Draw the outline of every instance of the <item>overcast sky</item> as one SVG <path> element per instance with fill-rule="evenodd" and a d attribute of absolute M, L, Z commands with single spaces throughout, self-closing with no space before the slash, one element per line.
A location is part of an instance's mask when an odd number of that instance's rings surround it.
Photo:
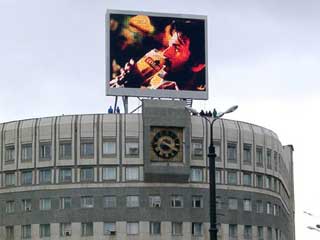
<path fill-rule="evenodd" d="M 194 101 L 194 107 L 199 108 L 224 110 L 231 105 L 238 104 L 240 109 L 228 117 L 237 120 L 245 121 L 267 127 L 277 133 L 283 145 L 294 144 L 296 207 L 296 227 L 297 239 L 320 240 L 320 232 L 312 231 L 305 228 L 311 224 L 320 223 L 320 159 L 317 151 L 320 133 L 320 30 L 320 1 L 314 0 L 226 0 L 198 0 L 194 1 L 178 0 L 141 0 L 137 1 L 123 0 L 0 0 L 0 122 L 36 117 L 52 116 L 63 114 L 104 113 L 109 105 L 113 104 L 114 98 L 105 96 L 105 17 L 106 9 L 133 10 L 208 15 L 209 61 L 208 65 L 210 86 L 209 101 Z M 130 110 L 137 106 L 135 99 L 130 99 Z M 311 217 L 302 213 L 307 210 L 319 217 Z"/>

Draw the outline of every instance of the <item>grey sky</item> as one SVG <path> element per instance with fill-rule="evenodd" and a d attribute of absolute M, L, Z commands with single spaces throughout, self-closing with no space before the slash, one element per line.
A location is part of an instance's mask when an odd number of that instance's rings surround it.
<path fill-rule="evenodd" d="M 320 215 L 320 189 L 316 184 L 320 182 L 319 170 L 318 144 L 320 113 L 319 109 L 320 97 L 320 1 L 304 0 L 266 0 L 262 1 L 256 0 L 197 0 L 193 2 L 183 0 L 141 1 L 117 0 L 0 0 L 0 122 L 35 117 L 49 116 L 62 114 L 106 112 L 107 107 L 114 102 L 112 97 L 105 97 L 105 15 L 106 9 L 136 10 L 207 15 L 208 19 L 210 101 L 195 101 L 194 106 L 209 109 L 214 106 L 222 110 L 234 104 L 239 104 L 239 109 L 229 118 L 246 121 L 267 127 L 275 131 L 283 144 L 293 144 L 295 148 L 294 156 L 295 164 L 296 189 L 297 239 L 319 239 L 320 233 L 306 229 L 308 221 L 320 221 L 302 214 L 305 209 Z M 129 107 L 136 107 L 137 101 L 133 98 Z"/>

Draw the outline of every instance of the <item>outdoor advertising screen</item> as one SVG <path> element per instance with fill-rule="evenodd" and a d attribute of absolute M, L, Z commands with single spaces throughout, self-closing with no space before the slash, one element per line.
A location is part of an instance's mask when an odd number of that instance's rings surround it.
<path fill-rule="evenodd" d="M 108 10 L 106 16 L 106 91 L 107 95 L 116 96 L 133 96 L 204 99 L 208 99 L 207 55 L 206 20 L 206 16 L 167 14 L 125 11 L 112 10 Z"/>

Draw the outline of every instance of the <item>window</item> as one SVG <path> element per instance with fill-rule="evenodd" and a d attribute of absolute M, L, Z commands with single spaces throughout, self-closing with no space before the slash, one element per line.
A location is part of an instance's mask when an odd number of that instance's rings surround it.
<path fill-rule="evenodd" d="M 273 215 L 276 216 L 278 215 L 278 207 L 275 203 L 273 206 Z"/>
<path fill-rule="evenodd" d="M 181 222 L 173 222 L 172 225 L 172 235 L 182 235 L 183 231 L 183 223 Z"/>
<path fill-rule="evenodd" d="M 94 200 L 92 196 L 84 196 L 82 197 L 81 198 L 81 208 L 93 208 L 94 206 Z"/>
<path fill-rule="evenodd" d="M 40 170 L 39 171 L 39 184 L 46 184 L 51 183 L 51 179 L 52 177 L 51 173 L 51 169 L 42 169 Z"/>
<path fill-rule="evenodd" d="M 94 156 L 94 145 L 93 141 L 84 141 L 86 142 L 81 142 L 80 147 L 80 157 L 83 158 L 93 158 Z"/>
<path fill-rule="evenodd" d="M 105 222 L 104 225 L 104 234 L 107 235 L 116 235 L 116 226 L 115 222 Z"/>
<path fill-rule="evenodd" d="M 60 223 L 60 235 L 61 237 L 65 237 L 72 236 L 72 227 L 71 223 Z"/>
<path fill-rule="evenodd" d="M 47 198 L 43 199 L 40 199 L 40 210 L 50 210 L 51 208 L 51 199 Z"/>
<path fill-rule="evenodd" d="M 263 188 L 263 176 L 259 174 L 257 174 L 256 177 L 256 186 L 260 188 Z"/>
<path fill-rule="evenodd" d="M 125 151 L 126 155 L 134 156 L 138 156 L 139 154 L 139 143 L 137 142 L 126 142 L 125 147 L 126 153 Z"/>
<path fill-rule="evenodd" d="M 129 235 L 134 235 L 139 234 L 139 222 L 127 222 L 126 228 L 128 236 Z"/>
<path fill-rule="evenodd" d="M 32 144 L 25 144 L 21 145 L 21 161 L 28 161 L 32 160 Z"/>
<path fill-rule="evenodd" d="M 139 179 L 139 167 L 126 167 L 126 180 L 129 181 L 138 181 Z"/>
<path fill-rule="evenodd" d="M 243 203 L 243 207 L 244 211 L 252 211 L 252 207 L 251 200 L 249 199 L 244 199 Z"/>
<path fill-rule="evenodd" d="M 263 202 L 261 200 L 257 200 L 256 203 L 256 212 L 259 213 L 263 213 Z"/>
<path fill-rule="evenodd" d="M 274 170 L 277 171 L 278 171 L 278 157 L 277 152 L 274 152 Z"/>
<path fill-rule="evenodd" d="M 61 197 L 60 200 L 60 208 L 63 209 L 70 209 L 72 206 L 72 201 L 71 197 Z"/>
<path fill-rule="evenodd" d="M 112 140 L 106 141 L 106 139 L 103 143 L 103 147 L 102 145 L 103 153 L 102 151 L 103 156 L 109 156 L 116 155 L 116 142 L 114 141 L 110 141 Z"/>
<path fill-rule="evenodd" d="M 40 143 L 39 146 L 39 159 L 42 160 L 51 160 L 51 143 L 49 142 L 45 143 Z"/>
<path fill-rule="evenodd" d="M 267 167 L 268 169 L 272 169 L 271 156 L 271 149 L 267 149 Z"/>
<path fill-rule="evenodd" d="M 216 228 L 217 226 L 217 234 L 218 240 L 221 240 L 222 239 L 221 224 L 222 223 L 217 223 Z"/>
<path fill-rule="evenodd" d="M 183 206 L 183 197 L 180 195 L 175 195 L 171 196 L 171 207 L 174 208 L 182 208 Z"/>
<path fill-rule="evenodd" d="M 59 180 L 62 183 L 68 183 L 72 182 L 72 172 L 71 168 L 62 168 L 64 169 L 60 169 Z"/>
<path fill-rule="evenodd" d="M 16 181 L 16 178 L 15 173 L 5 173 L 5 185 L 7 186 L 11 186 L 15 185 Z"/>
<path fill-rule="evenodd" d="M 267 214 L 272 214 L 271 209 L 271 203 L 269 202 L 268 201 L 266 206 Z"/>
<path fill-rule="evenodd" d="M 6 226 L 5 229 L 5 239 L 8 240 L 14 240 L 14 226 Z"/>
<path fill-rule="evenodd" d="M 46 238 L 51 236 L 50 225 L 51 224 L 40 224 L 40 238 Z"/>
<path fill-rule="evenodd" d="M 275 234 L 276 240 L 282 240 L 281 233 L 282 232 L 278 230 L 280 229 L 275 229 Z"/>
<path fill-rule="evenodd" d="M 157 195 L 153 195 L 155 196 L 149 196 L 149 206 L 153 208 L 160 208 L 161 206 L 161 197 Z"/>
<path fill-rule="evenodd" d="M 93 224 L 92 222 L 88 222 L 86 223 L 81 223 L 81 235 L 84 236 L 93 236 Z"/>
<path fill-rule="evenodd" d="M 21 235 L 22 239 L 31 239 L 31 226 L 30 224 L 28 225 L 22 225 L 21 228 Z"/>
<path fill-rule="evenodd" d="M 258 226 L 258 240 L 264 240 L 264 237 L 263 226 Z"/>
<path fill-rule="evenodd" d="M 222 201 L 221 197 L 217 196 L 216 199 L 216 209 L 222 209 Z"/>
<path fill-rule="evenodd" d="M 238 208 L 238 199 L 234 198 L 229 198 L 228 201 L 228 208 L 231 210 L 237 210 Z"/>
<path fill-rule="evenodd" d="M 83 182 L 87 182 L 94 181 L 94 169 L 90 167 L 91 168 L 81 168 L 80 173 L 80 181 Z"/>
<path fill-rule="evenodd" d="M 203 145 L 201 140 L 196 141 L 192 142 L 192 153 L 193 157 L 197 158 L 201 158 L 203 155 Z"/>
<path fill-rule="evenodd" d="M 191 181 L 194 182 L 202 182 L 203 180 L 203 169 L 201 168 L 191 168 Z"/>
<path fill-rule="evenodd" d="M 126 205 L 128 208 L 139 207 L 139 196 L 127 196 L 126 201 Z"/>
<path fill-rule="evenodd" d="M 6 201 L 6 213 L 14 213 L 14 201 L 12 200 L 8 200 L 10 201 Z"/>
<path fill-rule="evenodd" d="M 14 161 L 15 159 L 15 146 L 13 145 L 9 145 L 11 146 L 6 146 L 5 149 L 5 161 L 7 162 Z"/>
<path fill-rule="evenodd" d="M 217 161 L 221 161 L 221 150 L 220 143 L 218 142 L 214 142 L 214 145 L 216 157 L 215 160 Z"/>
<path fill-rule="evenodd" d="M 244 228 L 244 240 L 252 240 L 252 226 L 248 225 L 245 225 Z"/>
<path fill-rule="evenodd" d="M 59 159 L 62 160 L 70 160 L 72 157 L 72 146 L 71 142 L 61 142 L 59 145 Z"/>
<path fill-rule="evenodd" d="M 272 229 L 273 228 L 269 227 L 267 229 L 267 240 L 272 240 Z"/>
<path fill-rule="evenodd" d="M 261 167 L 263 167 L 263 151 L 262 147 L 257 147 L 256 150 L 256 166 Z"/>
<path fill-rule="evenodd" d="M 221 184 L 222 183 L 221 178 L 222 174 L 221 176 L 221 170 L 216 170 L 216 184 Z"/>
<path fill-rule="evenodd" d="M 274 191 L 279 192 L 279 183 L 277 179 L 275 178 L 274 177 L 274 182 L 273 187 L 274 185 Z"/>
<path fill-rule="evenodd" d="M 271 189 L 272 184 L 272 180 L 271 176 L 266 176 L 266 187 L 267 189 Z"/>
<path fill-rule="evenodd" d="M 228 184 L 232 185 L 236 185 L 237 183 L 237 172 L 229 171 L 227 172 L 228 180 Z"/>
<path fill-rule="evenodd" d="M 116 196 L 105 196 L 104 198 L 105 208 L 116 208 L 117 204 L 117 200 Z"/>
<path fill-rule="evenodd" d="M 195 208 L 203 208 L 203 197 L 201 196 L 192 196 L 192 207 Z"/>
<path fill-rule="evenodd" d="M 228 143 L 227 146 L 227 160 L 230 162 L 236 162 L 237 160 L 237 144 L 235 143 Z"/>
<path fill-rule="evenodd" d="M 161 222 L 150 222 L 150 227 L 149 232 L 150 230 L 150 235 L 160 235 L 161 233 Z"/>
<path fill-rule="evenodd" d="M 238 235 L 238 231 L 237 226 L 236 224 L 229 224 L 229 240 L 236 240 Z"/>
<path fill-rule="evenodd" d="M 245 165 L 251 165 L 252 153 L 252 149 L 251 151 L 252 147 L 251 144 L 244 144 L 243 147 L 243 161 Z"/>
<path fill-rule="evenodd" d="M 203 224 L 201 223 L 192 223 L 192 235 L 195 236 L 202 236 L 203 234 Z"/>
<path fill-rule="evenodd" d="M 32 180 L 33 176 L 32 171 L 25 171 L 21 173 L 21 185 L 30 185 L 32 184 Z"/>
<path fill-rule="evenodd" d="M 243 185 L 247 186 L 251 186 L 252 184 L 252 180 L 251 173 L 243 173 Z"/>
<path fill-rule="evenodd" d="M 29 211 L 31 211 L 31 207 L 32 207 L 31 203 L 31 199 L 23 199 L 22 202 L 22 210 L 26 212 Z"/>
<path fill-rule="evenodd" d="M 117 177 L 117 168 L 115 167 L 104 167 L 102 171 L 102 179 L 105 181 L 115 181 Z"/>

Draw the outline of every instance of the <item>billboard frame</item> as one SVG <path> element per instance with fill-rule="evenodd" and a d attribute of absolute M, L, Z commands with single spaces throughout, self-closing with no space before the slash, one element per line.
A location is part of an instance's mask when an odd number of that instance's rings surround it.
<path fill-rule="evenodd" d="M 163 13 L 149 12 L 140 11 L 122 10 L 107 9 L 105 18 L 106 28 L 105 26 L 106 33 L 106 37 L 105 41 L 106 45 L 105 51 L 106 63 L 106 77 L 105 81 L 106 87 L 106 96 L 119 96 L 142 97 L 170 98 L 186 99 L 190 99 L 207 100 L 208 98 L 209 81 L 208 72 L 208 39 L 207 16 L 202 15 L 182 14 Z M 164 89 L 151 89 L 129 88 L 110 88 L 109 84 L 110 80 L 110 60 L 111 62 L 110 49 L 111 45 L 110 40 L 110 18 L 111 14 L 134 15 L 144 15 L 154 17 L 168 17 L 175 18 L 203 20 L 204 22 L 204 33 L 205 63 L 205 74 L 206 86 L 205 91 L 200 91 L 182 90 L 180 91 Z"/>

